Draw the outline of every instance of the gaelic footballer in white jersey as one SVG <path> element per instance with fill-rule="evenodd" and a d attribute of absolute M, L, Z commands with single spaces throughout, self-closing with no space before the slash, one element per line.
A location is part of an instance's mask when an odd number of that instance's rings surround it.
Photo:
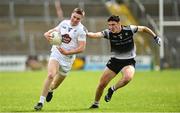
<path fill-rule="evenodd" d="M 76 26 L 72 26 L 70 23 L 70 20 L 65 20 L 61 22 L 55 29 L 61 34 L 62 38 L 66 37 L 70 37 L 68 38 L 71 40 L 65 41 L 62 40 L 62 41 L 61 45 L 57 45 L 60 47 L 66 50 L 69 50 L 77 48 L 78 44 L 78 41 L 86 41 L 86 32 L 87 32 L 85 27 L 80 23 Z M 57 60 L 61 66 L 62 69 L 60 70 L 62 74 L 62 70 L 63 71 L 63 75 L 66 75 L 67 72 L 70 71 L 71 68 L 74 61 L 76 57 L 76 55 L 75 54 L 71 55 L 64 55 L 58 51 L 57 46 L 53 45 L 51 49 L 52 54 L 51 52 L 50 59 L 52 59 Z"/>
<path fill-rule="evenodd" d="M 67 76 L 68 73 L 71 69 L 73 62 L 74 61 L 76 56 L 75 54 L 81 53 L 85 50 L 86 42 L 86 30 L 84 26 L 81 23 L 85 14 L 84 10 L 80 8 L 75 8 L 72 12 L 69 20 L 63 20 L 59 25 L 52 29 L 51 29 L 44 33 L 44 36 L 48 42 L 52 45 L 53 37 L 50 33 L 58 31 L 62 38 L 62 43 L 60 43 L 55 46 L 54 45 L 52 46 L 50 58 L 48 62 L 47 71 L 47 76 L 45 79 L 42 90 L 41 95 L 38 102 L 37 103 L 34 107 L 35 110 L 40 110 L 42 109 L 45 102 L 50 102 L 53 96 L 53 91 L 58 88 L 61 83 L 62 85 L 62 83 Z"/>

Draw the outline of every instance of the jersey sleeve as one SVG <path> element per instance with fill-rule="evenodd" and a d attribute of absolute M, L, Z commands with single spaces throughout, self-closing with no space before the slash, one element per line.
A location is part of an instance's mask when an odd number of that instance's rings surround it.
<path fill-rule="evenodd" d="M 130 25 L 130 27 L 133 33 L 136 33 L 138 31 L 138 27 L 135 25 Z"/>
<path fill-rule="evenodd" d="M 109 31 L 110 30 L 106 29 L 100 32 L 103 34 L 103 38 L 109 39 Z"/>
<path fill-rule="evenodd" d="M 80 33 L 78 39 L 78 41 L 86 41 L 86 35 L 88 31 L 87 30 L 84 26 L 79 32 Z"/>

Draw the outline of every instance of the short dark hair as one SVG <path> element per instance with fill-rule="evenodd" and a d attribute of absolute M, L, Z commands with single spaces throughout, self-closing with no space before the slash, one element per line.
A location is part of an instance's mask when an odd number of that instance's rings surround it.
<path fill-rule="evenodd" d="M 85 16 L 85 13 L 83 9 L 81 8 L 76 8 L 73 10 L 73 14 L 75 11 L 76 13 L 81 15 L 84 16 Z"/>
<path fill-rule="evenodd" d="M 109 22 L 110 21 L 120 22 L 120 17 L 115 15 L 113 15 L 109 17 L 107 21 Z"/>

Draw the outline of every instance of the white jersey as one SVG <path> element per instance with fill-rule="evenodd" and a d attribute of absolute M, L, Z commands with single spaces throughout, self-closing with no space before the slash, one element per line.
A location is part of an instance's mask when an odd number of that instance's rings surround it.
<path fill-rule="evenodd" d="M 67 36 L 71 38 L 70 42 L 66 43 L 62 42 L 63 43 L 60 45 L 58 46 L 66 50 L 69 50 L 74 49 L 78 47 L 78 41 L 86 41 L 86 32 L 87 32 L 84 26 L 80 23 L 76 26 L 71 26 L 70 21 L 71 20 L 65 20 L 61 22 L 55 29 L 57 29 L 60 33 L 62 37 L 66 37 Z M 58 54 L 57 54 L 59 58 L 58 63 L 59 61 L 60 65 L 65 66 L 69 66 L 71 67 L 74 61 L 76 56 L 75 54 L 73 55 L 64 55 L 59 52 L 57 48 L 57 46 L 53 45 L 51 49 L 52 52 L 58 52 Z"/>

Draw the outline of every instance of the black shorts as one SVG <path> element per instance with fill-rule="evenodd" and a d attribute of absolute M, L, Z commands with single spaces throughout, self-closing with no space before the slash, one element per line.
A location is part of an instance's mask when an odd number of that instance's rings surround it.
<path fill-rule="evenodd" d="M 108 68 L 117 74 L 122 70 L 122 68 L 128 65 L 131 65 L 135 67 L 136 60 L 135 62 L 134 58 L 130 59 L 120 59 L 114 58 L 112 57 L 108 62 L 106 65 Z"/>

